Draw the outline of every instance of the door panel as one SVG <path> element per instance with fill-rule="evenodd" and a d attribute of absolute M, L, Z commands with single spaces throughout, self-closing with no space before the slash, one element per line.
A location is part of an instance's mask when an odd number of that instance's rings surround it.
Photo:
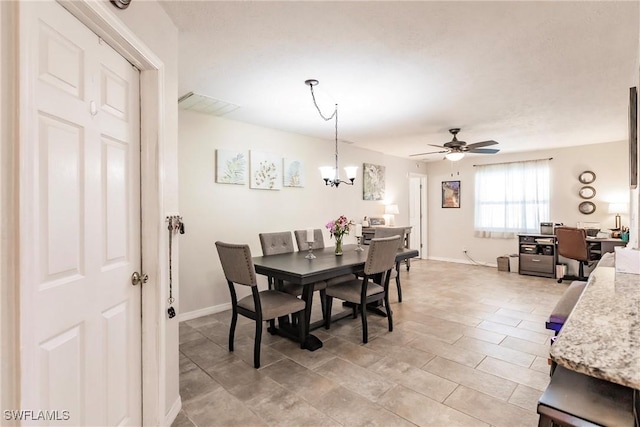
<path fill-rule="evenodd" d="M 38 130 L 21 141 L 21 212 L 26 214 L 21 222 L 21 278 L 22 407 L 69 412 L 69 419 L 53 422 L 64 425 L 141 425 L 141 288 L 131 286 L 130 275 L 140 269 L 140 199 L 139 74 L 131 65 L 55 2 L 20 2 L 21 32 L 21 76 L 27 80 L 22 86 L 30 88 L 25 100 L 23 130 L 36 125 Z"/>

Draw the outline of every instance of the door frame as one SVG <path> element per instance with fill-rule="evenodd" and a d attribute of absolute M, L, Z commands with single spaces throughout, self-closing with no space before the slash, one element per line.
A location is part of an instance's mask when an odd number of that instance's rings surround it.
<path fill-rule="evenodd" d="M 142 425 L 161 425 L 165 424 L 166 366 L 165 346 L 166 328 L 161 289 L 163 278 L 161 266 L 160 238 L 164 224 L 162 214 L 163 201 L 162 190 L 162 156 L 165 138 L 165 88 L 166 84 L 164 64 L 142 41 L 117 18 L 108 2 L 88 0 L 55 0 L 140 70 L 140 121 L 141 251 L 142 272 L 149 274 L 149 280 L 141 289 L 142 320 L 142 361 Z M 2 124 L 9 124 L 1 136 L 9 141 L 9 148 L 2 148 L 0 155 L 3 171 L 0 177 L 1 203 L 3 208 L 2 225 L 11 229 L 0 245 L 2 289 L 10 297 L 3 300 L 0 306 L 1 321 L 2 356 L 9 356 L 7 365 L 3 362 L 0 373 L 0 400 L 4 408 L 20 409 L 22 375 L 20 371 L 20 334 L 23 326 L 20 322 L 20 290 L 19 227 L 21 218 L 19 188 L 22 170 L 19 157 L 21 142 L 31 134 L 28 124 L 19 121 L 25 110 L 21 102 L 29 103 L 30 88 L 25 86 L 19 67 L 18 37 L 8 37 L 2 43 L 2 59 L 15 59 L 0 71 L 2 94 L 10 94 L 0 109 Z M 0 15 L 3 25 L 2 36 L 20 34 L 18 15 L 20 6 L 18 2 L 4 2 Z M 20 108 L 19 114 L 11 113 L 11 107 Z"/>
<path fill-rule="evenodd" d="M 419 249 L 420 255 L 420 259 L 428 259 L 428 219 L 427 188 L 428 178 L 427 174 L 409 173 L 409 185 L 408 192 L 411 197 L 411 180 L 419 177 L 421 186 L 420 197 L 421 197 L 420 206 L 421 211 L 420 230 L 420 239 L 422 247 Z"/>

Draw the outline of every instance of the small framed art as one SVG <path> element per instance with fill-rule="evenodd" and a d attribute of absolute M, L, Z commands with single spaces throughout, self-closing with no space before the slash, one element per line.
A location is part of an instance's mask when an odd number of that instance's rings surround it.
<path fill-rule="evenodd" d="M 442 181 L 442 208 L 460 208 L 460 181 Z"/>

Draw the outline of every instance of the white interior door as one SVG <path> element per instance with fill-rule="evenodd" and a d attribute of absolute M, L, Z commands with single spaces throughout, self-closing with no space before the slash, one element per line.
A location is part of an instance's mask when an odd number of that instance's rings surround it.
<path fill-rule="evenodd" d="M 131 273 L 140 270 L 140 165 L 139 72 L 56 2 L 20 2 L 21 148 L 20 184 L 21 333 L 21 383 L 22 409 L 50 410 L 42 424 L 83 425 L 141 425 L 141 289 L 131 285 Z"/>
<path fill-rule="evenodd" d="M 418 176 L 411 176 L 409 183 L 409 221 L 412 228 L 410 247 L 414 249 L 418 249 L 420 253 L 420 258 L 427 259 L 427 251 L 426 232 L 427 228 L 426 191 L 426 177 Z"/>

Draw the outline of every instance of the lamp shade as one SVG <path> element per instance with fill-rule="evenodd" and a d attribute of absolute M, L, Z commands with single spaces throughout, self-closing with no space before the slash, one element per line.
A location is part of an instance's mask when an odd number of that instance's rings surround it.
<path fill-rule="evenodd" d="M 626 203 L 610 203 L 608 207 L 608 213 L 612 214 L 616 214 L 625 213 L 628 211 L 628 204 Z"/>
<path fill-rule="evenodd" d="M 385 206 L 385 214 L 390 215 L 395 215 L 399 214 L 398 204 L 390 204 Z"/>
<path fill-rule="evenodd" d="M 348 167 L 344 167 L 345 172 L 348 179 L 355 179 L 357 174 L 357 171 L 358 167 L 356 166 L 346 166 Z"/>
<path fill-rule="evenodd" d="M 445 155 L 445 159 L 446 158 L 451 161 L 458 161 L 462 159 L 465 155 L 465 153 L 461 152 L 450 152 Z"/>
<path fill-rule="evenodd" d="M 329 166 L 324 166 L 326 167 L 321 167 L 319 168 L 321 173 L 322 178 L 325 180 L 333 180 L 336 176 L 336 172 L 334 168 Z"/>

